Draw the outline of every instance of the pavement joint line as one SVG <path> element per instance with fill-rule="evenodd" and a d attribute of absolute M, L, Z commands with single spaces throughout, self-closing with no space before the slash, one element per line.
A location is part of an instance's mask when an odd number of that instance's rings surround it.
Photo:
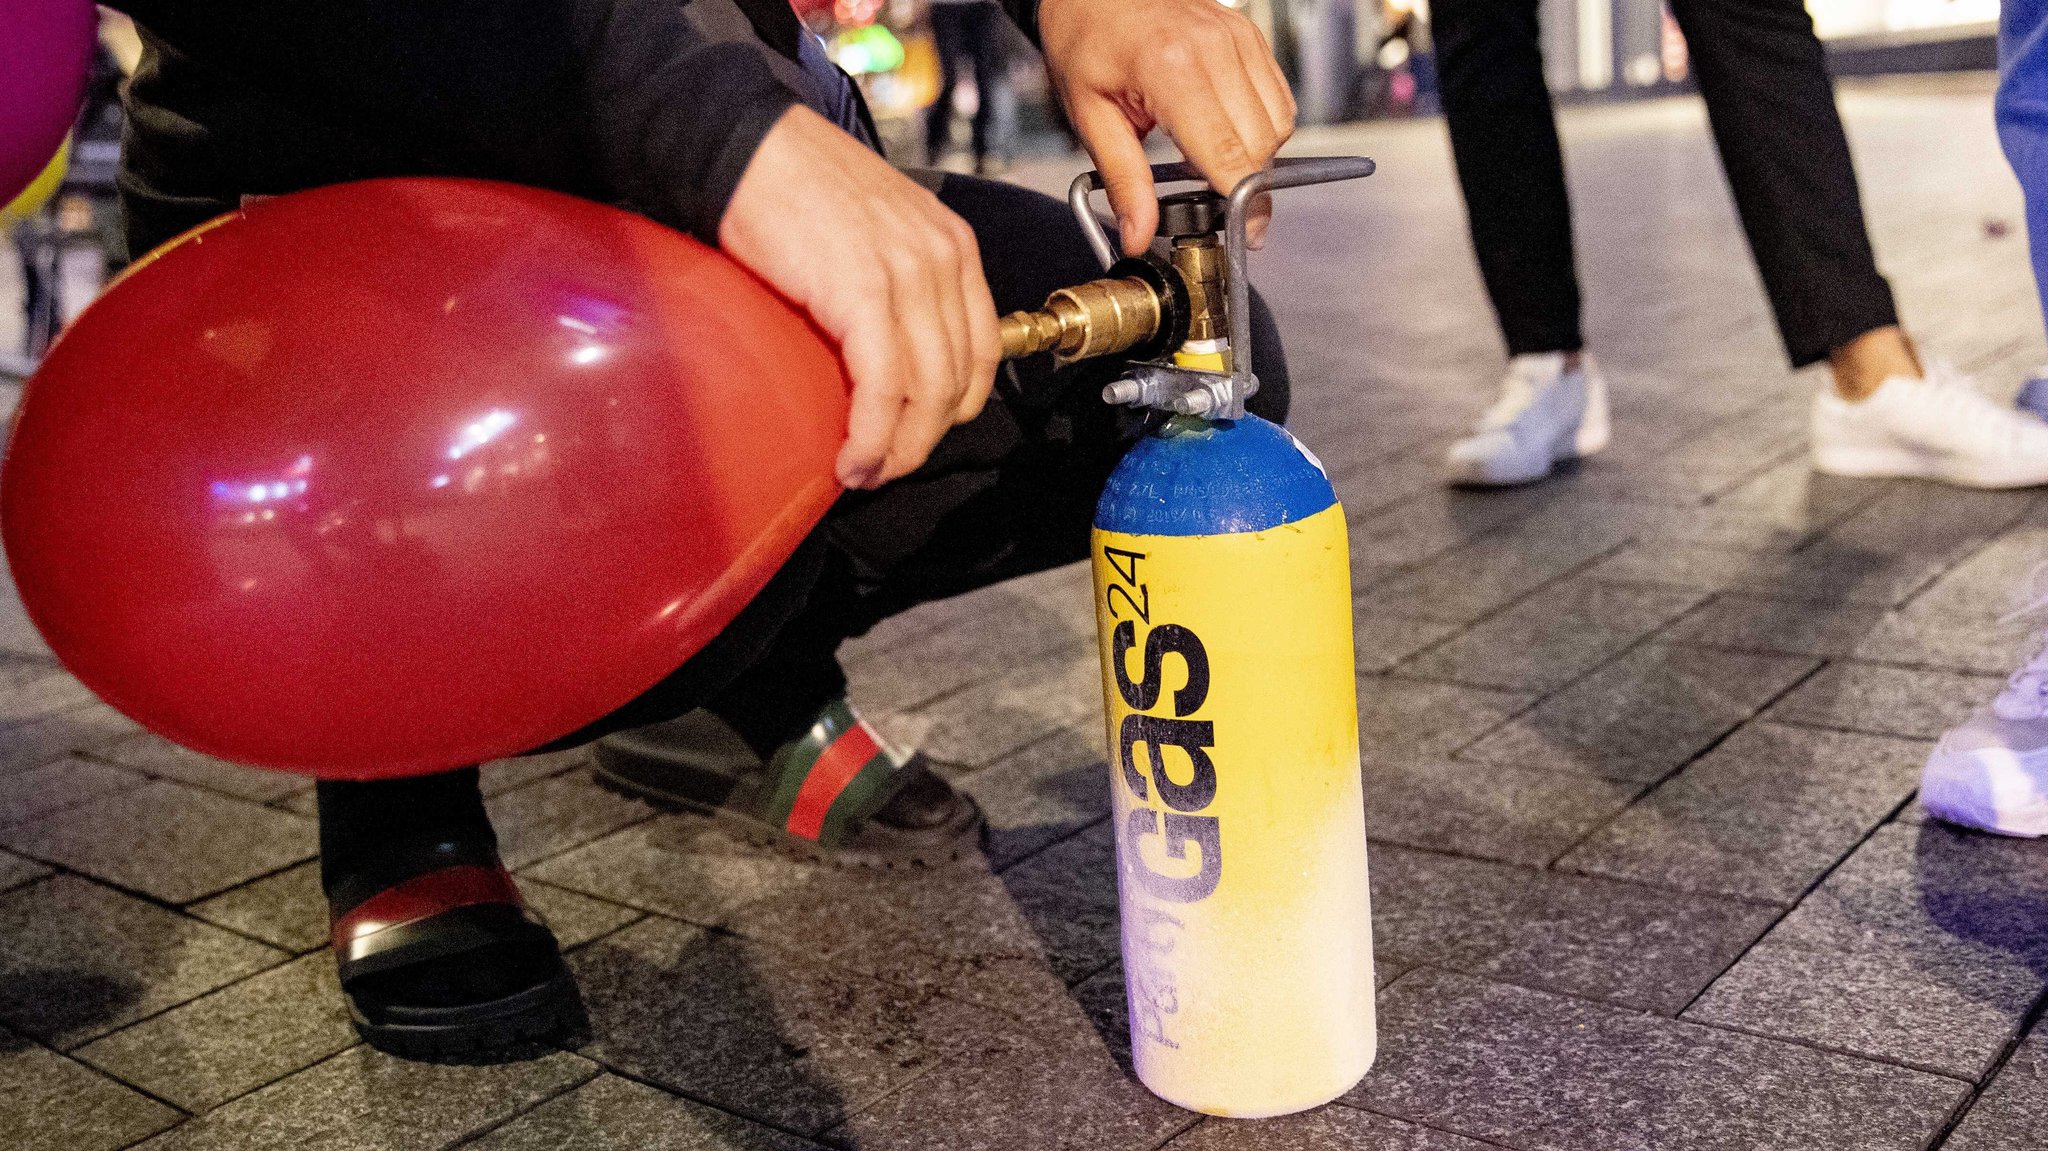
<path fill-rule="evenodd" d="M 1925 1151 L 1940 1151 L 1967 1118 L 1983 1095 L 1997 1081 L 2014 1054 L 2040 1025 L 2044 1012 L 2048 1012 L 2048 990 L 2044 990 L 2023 1018 L 2019 1027 L 1993 1062 L 1980 1083 L 1973 1084 L 1968 1094 L 1953 1111 L 1934 1139 L 1928 1145 Z"/>
<path fill-rule="evenodd" d="M 446 1146 L 450 1149 L 471 1145 L 500 1129 L 531 1114 L 535 1111 L 584 1087 L 605 1073 L 600 1064 L 599 1070 L 590 1076 L 572 1082 L 524 1107 L 518 1108 L 511 1113 L 487 1123 L 475 1131 L 462 1136 Z"/>
<path fill-rule="evenodd" d="M 1161 1151 L 1198 1128 L 1207 1124 L 1212 1117 L 1201 1113 L 1187 1112 L 1188 1119 L 1183 1125 L 1162 1140 L 1155 1141 L 1147 1145 L 1147 1151 Z"/>
<path fill-rule="evenodd" d="M 1486 1147 L 1497 1148 L 1501 1151 L 1523 1151 L 1510 1144 L 1502 1143 L 1474 1134 L 1447 1127 L 1438 1126 L 1415 1118 L 1387 1111 L 1378 1111 L 1363 1103 L 1356 1103 L 1344 1098 L 1332 1100 L 1332 1104 L 1365 1114 L 1448 1135 Z"/>
<path fill-rule="evenodd" d="M 1556 870 L 1555 865 L 1675 778 L 1715 751 L 1736 733 L 1756 722 L 1772 707 L 1831 666 L 1832 661 L 1817 657 L 1803 657 L 1813 660 L 1816 665 L 1721 732 L 1695 753 L 1652 782 L 1626 804 L 1591 827 L 1568 847 L 1545 864 L 1543 870 Z M 1780 906 L 1772 901 L 1758 901 L 1773 906 Z"/>
<path fill-rule="evenodd" d="M 1678 1011 L 1677 1016 L 1682 1016 L 1688 1011 L 1762 941 L 1811 895 L 1817 890 L 1880 830 L 1893 824 L 1897 817 L 1912 805 L 1918 794 L 1917 788 L 1869 829 L 1818 876 L 1805 887 L 1791 904 L 1785 905 L 1779 915 L 1759 933 L 1757 937 L 1708 982 Z"/>
<path fill-rule="evenodd" d="M 222 931 L 294 958 L 306 953 L 296 953 L 243 931 L 203 919 L 186 911 L 187 906 L 168 902 L 147 893 L 125 887 L 113 881 L 96 877 L 67 866 L 16 852 L 52 869 L 52 874 L 37 877 L 6 890 L 5 895 L 10 896 L 61 877 L 75 878 L 92 885 L 104 888 L 214 930 Z M 221 891 L 199 897 L 195 904 L 245 885 L 239 883 Z M 307 861 L 303 860 L 279 870 L 301 865 Z M 258 876 L 249 883 L 269 876 Z"/>
<path fill-rule="evenodd" d="M 1977 1085 L 1969 1078 L 1929 1066 L 1886 1056 L 1856 1051 L 1801 1037 L 1778 1035 L 1724 1022 L 1673 1016 L 1676 1021 L 1721 1031 L 1806 1048 L 1863 1062 L 1887 1065 L 1923 1074 L 1932 1075 L 1973 1089 Z"/>
<path fill-rule="evenodd" d="M 251 1087 L 207 1112 L 195 1114 L 181 1107 L 175 1108 L 186 1117 L 170 1127 L 143 1136 L 124 1145 L 121 1151 L 140 1146 L 169 1132 L 181 1129 L 195 1120 L 220 1109 L 229 1103 L 240 1100 L 339 1058 L 364 1045 L 359 1039 L 344 1048 L 285 1074 Z M 145 1094 L 149 1092 L 123 1080 L 118 1080 L 125 1085 Z M 168 1106 L 177 1106 L 162 1100 Z M 97 1073 L 106 1074 L 93 1067 Z"/>

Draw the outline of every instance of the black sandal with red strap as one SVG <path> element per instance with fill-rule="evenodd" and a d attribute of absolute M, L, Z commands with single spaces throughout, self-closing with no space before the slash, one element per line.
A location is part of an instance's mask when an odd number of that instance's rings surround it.
<path fill-rule="evenodd" d="M 806 734 L 777 748 L 764 762 L 725 721 L 705 709 L 674 721 L 606 737 L 594 746 L 595 775 L 605 785 L 645 800 L 710 816 L 737 837 L 811 862 L 882 869 L 933 867 L 980 856 L 986 823 L 976 803 L 931 771 L 921 755 L 898 759 L 843 698 L 826 704 Z"/>
<path fill-rule="evenodd" d="M 337 959 L 339 978 L 357 1030 L 372 1047 L 407 1058 L 441 1060 L 523 1055 L 520 1049 L 582 1025 L 582 1002 L 551 931 L 525 904 L 510 874 L 501 866 L 462 864 L 428 871 L 372 895 L 333 919 L 330 940 Z"/>

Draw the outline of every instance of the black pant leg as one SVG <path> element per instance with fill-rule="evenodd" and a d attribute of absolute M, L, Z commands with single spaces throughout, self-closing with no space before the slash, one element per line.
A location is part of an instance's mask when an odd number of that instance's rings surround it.
<path fill-rule="evenodd" d="M 1008 83 L 1002 27 L 998 23 L 1000 15 L 995 3 L 976 3 L 962 6 L 967 9 L 978 98 L 976 112 L 972 122 L 972 152 L 977 163 L 984 161 L 989 153 L 992 127 L 998 104 L 998 91 Z"/>
<path fill-rule="evenodd" d="M 1684 33 L 1730 186 L 1788 353 L 1795 367 L 1812 363 L 1864 333 L 1898 322 L 1892 292 L 1877 267 L 1865 224 L 1857 182 L 1820 42 L 1801 0 L 1672 0 L 1673 12 Z"/>
<path fill-rule="evenodd" d="M 935 50 L 940 68 L 940 84 L 935 101 L 926 112 L 927 163 L 936 165 L 949 141 L 953 113 L 952 102 L 962 60 L 970 53 L 967 31 L 962 19 L 965 4 L 931 4 L 930 11 Z"/>
<path fill-rule="evenodd" d="M 1511 354 L 1577 350 L 1582 347 L 1580 290 L 1575 268 L 1569 200 L 1550 96 L 1543 74 L 1536 0 L 1438 0 L 1432 7 L 1432 24 L 1444 110 L 1478 264 Z"/>

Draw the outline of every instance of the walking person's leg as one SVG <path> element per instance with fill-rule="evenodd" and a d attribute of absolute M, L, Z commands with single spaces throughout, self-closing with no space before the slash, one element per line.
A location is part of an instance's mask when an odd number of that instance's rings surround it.
<path fill-rule="evenodd" d="M 972 148 L 977 174 L 989 174 L 991 156 L 1000 161 L 1006 159 L 1007 141 L 1003 139 L 1011 100 L 1004 38 L 1006 33 L 1000 9 L 992 1 L 962 6 L 969 10 L 969 31 L 978 99 L 976 112 L 972 124 Z"/>
<path fill-rule="evenodd" d="M 1990 705 L 1940 738 L 1923 769 L 1919 799 L 1929 813 L 1949 823 L 2005 835 L 2034 838 L 2048 835 L 2048 636 L 2044 638 Z M 2000 51 L 2001 79 L 1996 102 L 1996 120 L 2005 154 L 2020 184 L 2025 201 L 2030 246 L 2038 293 L 2048 305 L 2048 0 L 2006 0 L 2001 6 Z"/>
<path fill-rule="evenodd" d="M 1476 434 L 1453 445 L 1448 458 L 1449 476 L 1456 482 L 1485 485 L 1524 483 L 1547 475 L 1557 461 L 1601 450 L 1608 436 L 1604 385 L 1582 352 L 1581 304 L 1563 159 L 1543 69 L 1535 0 L 1440 0 L 1432 6 L 1432 28 L 1444 111 L 1479 268 L 1513 361 L 1500 399 L 1483 419 Z"/>
<path fill-rule="evenodd" d="M 936 52 L 940 69 L 940 83 L 934 102 L 926 112 L 926 164 L 937 166 L 949 147 L 953 113 L 953 98 L 962 60 L 968 53 L 968 41 L 961 17 L 965 3 L 933 3 L 929 8 Z"/>
<path fill-rule="evenodd" d="M 1950 368 L 1922 363 L 1899 322 L 1890 288 L 1876 267 L 1847 141 L 1820 43 L 1801 0 L 1674 0 L 1673 10 L 1687 41 L 1728 181 L 1786 348 L 1795 367 L 1827 360 L 1833 370 L 1834 388 L 1815 397 L 1812 419 L 1812 456 L 1815 468 L 1833 474 L 1927 478 L 1970 486 L 2015 487 L 2048 483 L 2048 425 L 1986 398 Z"/>

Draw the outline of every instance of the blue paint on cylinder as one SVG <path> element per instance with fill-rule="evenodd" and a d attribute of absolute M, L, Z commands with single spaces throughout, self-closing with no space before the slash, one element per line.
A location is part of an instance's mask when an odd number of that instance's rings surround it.
<path fill-rule="evenodd" d="M 1175 417 L 1132 449 L 1113 472 L 1097 505 L 1095 527 L 1135 535 L 1194 536 L 1256 532 L 1303 520 L 1337 503 L 1327 476 L 1285 429 L 1249 414 L 1242 419 L 1212 421 Z"/>

